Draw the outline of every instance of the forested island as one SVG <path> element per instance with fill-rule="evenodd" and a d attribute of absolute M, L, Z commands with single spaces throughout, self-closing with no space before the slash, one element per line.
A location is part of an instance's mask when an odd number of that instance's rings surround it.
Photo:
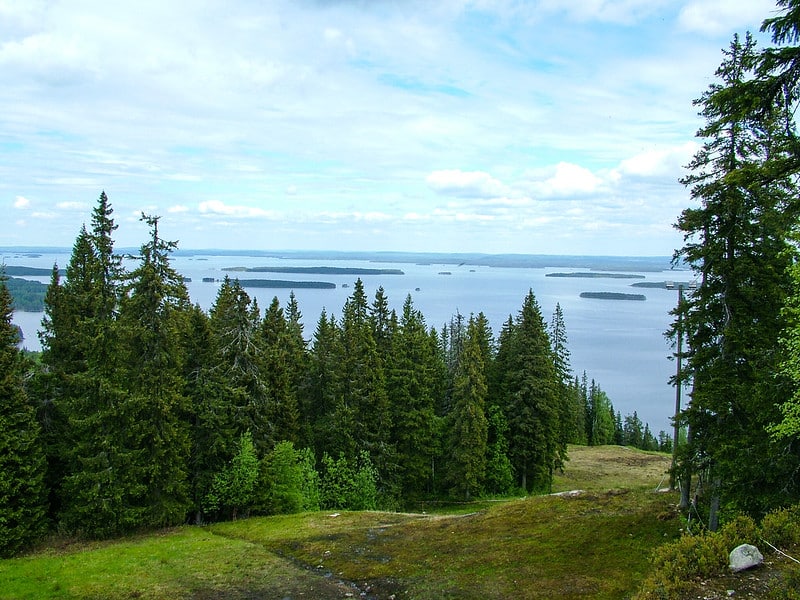
<path fill-rule="evenodd" d="M 221 270 L 226 271 L 253 272 L 285 273 L 286 274 L 311 274 L 334 275 L 354 275 L 358 276 L 379 275 L 405 275 L 401 269 L 387 269 L 383 268 L 379 269 L 352 267 L 334 267 L 326 266 L 304 267 L 284 267 L 264 266 L 262 267 L 228 267 Z"/>
<path fill-rule="evenodd" d="M 601 292 L 584 292 L 580 293 L 580 298 L 611 300 L 636 301 L 646 301 L 646 296 L 642 294 L 634 294 L 615 292 L 607 292 L 603 291 Z"/>
<path fill-rule="evenodd" d="M 643 279 L 646 277 L 640 274 L 626 273 L 598 272 L 554 272 L 545 274 L 546 277 L 565 278 L 579 278 L 602 279 Z"/>
<path fill-rule="evenodd" d="M 262 279 L 243 279 L 239 281 L 243 288 L 251 287 L 254 288 L 294 289 L 336 289 L 336 283 L 318 281 L 298 281 L 284 280 Z"/>

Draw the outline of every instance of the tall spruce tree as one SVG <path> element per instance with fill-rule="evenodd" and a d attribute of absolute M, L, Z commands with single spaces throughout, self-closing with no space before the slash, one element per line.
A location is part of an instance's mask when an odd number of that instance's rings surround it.
<path fill-rule="evenodd" d="M 343 450 L 347 459 L 355 459 L 360 451 L 366 451 L 379 475 L 379 484 L 384 492 L 392 493 L 384 486 L 395 480 L 397 467 L 395 450 L 391 442 L 391 416 L 382 361 L 378 352 L 362 281 L 358 279 L 354 285 L 353 292 L 343 307 L 341 325 L 339 329 L 340 345 L 339 367 L 335 375 L 335 403 L 332 424 L 337 436 L 349 441 L 350 447 Z"/>
<path fill-rule="evenodd" d="M 53 326 L 43 338 L 43 360 L 46 366 L 53 369 L 61 381 L 61 393 L 57 400 L 66 419 L 64 441 L 66 469 L 60 491 L 61 501 L 60 521 L 63 528 L 97 536 L 111 535 L 138 525 L 127 520 L 124 509 L 125 479 L 121 475 L 127 460 L 116 410 L 124 395 L 116 377 L 118 354 L 116 314 L 119 306 L 119 289 L 124 271 L 119 257 L 114 254 L 112 234 L 115 229 L 107 196 L 103 192 L 93 213 L 91 233 L 83 226 L 76 240 L 66 271 L 67 277 L 61 292 L 52 295 L 53 304 L 49 308 Z"/>
<path fill-rule="evenodd" d="M 704 489 L 711 490 L 709 526 L 715 530 L 721 501 L 757 515 L 790 499 L 797 488 L 798 457 L 776 445 L 765 432 L 768 424 L 781 418 L 777 408 L 783 397 L 778 370 L 778 339 L 782 324 L 780 313 L 791 289 L 787 268 L 795 255 L 788 237 L 800 214 L 800 205 L 792 177 L 778 177 L 773 165 L 786 163 L 783 158 L 791 151 L 786 137 L 794 137 L 793 125 L 781 103 L 755 113 L 751 108 L 759 104 L 750 93 L 757 57 L 754 40 L 748 33 L 743 40 L 735 36 L 716 74 L 718 79 L 697 102 L 706 123 L 697 134 L 706 141 L 688 167 L 692 173 L 682 180 L 700 207 L 683 210 L 676 227 L 684 234 L 685 244 L 675 255 L 694 269 L 700 285 L 675 311 L 679 316 L 670 332 L 677 334 L 679 326 L 686 335 L 690 351 L 682 380 L 692 377 L 693 395 L 682 417 L 691 430 L 691 441 L 682 459 L 682 470 L 701 470 L 706 477 Z"/>
<path fill-rule="evenodd" d="M 291 355 L 292 350 L 289 326 L 276 296 L 265 312 L 261 325 L 262 371 L 270 392 L 268 421 L 271 431 L 271 447 L 280 441 L 299 442 L 300 422 L 299 408 L 295 378 L 295 366 L 292 361 L 296 356 Z"/>
<path fill-rule="evenodd" d="M 410 294 L 406 299 L 398 327 L 392 336 L 391 361 L 388 366 L 387 378 L 389 399 L 392 411 L 392 442 L 397 448 L 401 491 L 405 497 L 432 492 L 434 480 L 433 463 L 438 444 L 439 421 L 435 413 L 436 395 L 436 377 L 441 371 L 437 365 L 440 355 L 426 328 L 423 314 L 415 308 Z"/>
<path fill-rule="evenodd" d="M 221 356 L 220 368 L 230 383 L 230 402 L 237 436 L 250 431 L 257 452 L 261 457 L 272 448 L 273 434 L 269 416 L 270 391 L 262 370 L 263 351 L 260 330 L 260 312 L 256 303 L 242 287 L 239 281 L 226 277 L 221 285 L 214 303 L 210 311 L 210 323 Z"/>
<path fill-rule="evenodd" d="M 197 305 L 189 310 L 184 344 L 185 354 L 183 379 L 185 383 L 183 392 L 189 403 L 190 444 L 188 466 L 191 506 L 196 524 L 202 523 L 204 501 L 211 489 L 215 475 L 222 470 L 235 451 L 236 433 L 230 400 L 232 393 L 230 383 L 218 367 L 221 362 L 217 339 L 212 332 L 208 315 Z"/>
<path fill-rule="evenodd" d="M 482 492 L 486 473 L 487 445 L 488 426 L 485 409 L 488 390 L 486 378 L 486 365 L 482 344 L 485 339 L 484 321 L 471 316 L 467 328 L 467 333 L 462 350 L 458 357 L 453 387 L 453 410 L 448 416 L 448 442 L 449 456 L 448 475 L 451 493 L 464 499 L 469 500 Z"/>
<path fill-rule="evenodd" d="M 4 267 L 0 265 L 0 556 L 7 557 L 17 553 L 36 540 L 44 533 L 46 522 L 45 470 L 46 466 L 35 409 L 29 400 L 23 385 L 23 358 L 18 348 L 19 334 L 17 327 L 12 323 L 12 298 L 7 288 Z"/>
<path fill-rule="evenodd" d="M 141 246 L 138 267 L 129 274 L 120 309 L 119 322 L 120 345 L 117 351 L 121 358 L 117 375 L 126 390 L 124 401 L 115 408 L 127 459 L 123 471 L 127 486 L 124 508 L 134 526 L 167 526 L 183 522 L 189 509 L 188 478 L 189 435 L 187 418 L 189 405 L 184 393 L 186 385 L 183 376 L 185 354 L 182 342 L 185 338 L 189 300 L 183 277 L 171 267 L 169 257 L 178 244 L 160 238 L 158 227 L 159 217 L 143 215 L 141 219 L 150 227 L 150 240 Z"/>
<path fill-rule="evenodd" d="M 566 457 L 566 447 L 561 434 L 562 428 L 558 403 L 559 377 L 554 362 L 551 345 L 538 303 L 531 289 L 525 298 L 521 309 L 516 319 L 505 327 L 500 337 L 498 349 L 497 387 L 509 426 L 509 453 L 521 488 L 527 491 L 549 489 L 555 468 L 559 468 Z"/>

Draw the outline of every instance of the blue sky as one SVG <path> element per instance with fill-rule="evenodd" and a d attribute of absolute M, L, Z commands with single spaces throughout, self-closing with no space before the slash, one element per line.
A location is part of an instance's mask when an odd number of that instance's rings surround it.
<path fill-rule="evenodd" d="M 773 0 L 196 0 L 111 2 L 107 0 L 0 0 L 0 210 L 4 215 L 0 245 L 71 245 L 103 189 L 115 210 L 117 246 L 137 246 L 147 239 L 140 213 L 162 216 L 160 232 L 183 248 L 387 250 L 500 253 L 670 255 L 682 241 L 671 225 L 691 200 L 678 179 L 698 146 L 694 134 L 701 123 L 692 102 L 706 89 L 734 33 L 754 32 L 775 9 Z"/>

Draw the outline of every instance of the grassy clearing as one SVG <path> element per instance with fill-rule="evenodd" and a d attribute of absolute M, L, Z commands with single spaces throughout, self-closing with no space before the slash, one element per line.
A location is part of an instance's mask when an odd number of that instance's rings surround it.
<path fill-rule="evenodd" d="M 578 496 L 547 496 L 476 505 L 472 513 L 420 514 L 368 512 L 333 514 L 319 513 L 244 520 L 202 528 L 184 527 L 114 542 L 53 547 L 20 559 L 0 561 L 0 598 L 154 598 L 317 598 L 323 600 L 349 597 L 434 599 L 447 598 L 623 598 L 630 595 L 644 576 L 651 548 L 678 535 L 673 494 L 653 493 L 669 461 L 667 457 L 611 447 L 594 449 L 573 448 L 566 473 L 556 481 L 556 490 L 586 489 Z"/>

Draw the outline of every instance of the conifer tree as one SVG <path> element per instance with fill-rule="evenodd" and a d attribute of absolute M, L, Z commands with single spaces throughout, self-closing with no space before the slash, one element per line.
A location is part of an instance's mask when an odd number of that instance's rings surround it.
<path fill-rule="evenodd" d="M 235 428 L 238 436 L 250 431 L 257 453 L 261 456 L 271 449 L 273 434 L 269 418 L 269 390 L 262 369 L 263 349 L 261 345 L 260 324 L 260 312 L 256 302 L 250 298 L 239 282 L 226 277 L 221 285 L 210 313 L 211 328 L 216 338 L 221 358 L 220 367 L 231 385 L 229 401 L 231 405 Z"/>
<path fill-rule="evenodd" d="M 501 334 L 498 350 L 499 390 L 509 427 L 509 447 L 510 457 L 521 487 L 525 490 L 548 489 L 551 484 L 554 469 L 559 468 L 566 457 L 566 446 L 563 440 L 558 403 L 559 377 L 555 367 L 550 342 L 538 303 L 530 290 L 523 302 L 520 312 L 510 328 L 506 327 Z"/>
<path fill-rule="evenodd" d="M 8 557 L 18 552 L 35 541 L 44 533 L 46 513 L 45 474 L 45 456 L 41 445 L 40 432 L 34 408 L 27 396 L 23 383 L 23 360 L 18 346 L 19 340 L 18 330 L 12 323 L 12 298 L 7 288 L 4 268 L 0 265 L 0 557 Z"/>
<path fill-rule="evenodd" d="M 397 458 L 400 470 L 400 484 L 402 492 L 406 496 L 433 491 L 433 463 L 437 448 L 438 420 L 435 411 L 436 376 L 441 372 L 437 365 L 440 355 L 426 329 L 424 317 L 413 305 L 410 294 L 406 299 L 399 325 L 391 336 L 392 341 L 391 356 L 387 375 L 389 399 L 392 410 L 392 421 L 393 427 L 392 442 L 397 449 Z"/>
<path fill-rule="evenodd" d="M 482 493 L 486 467 L 488 426 L 485 411 L 486 398 L 488 390 L 486 380 L 486 368 L 483 351 L 481 347 L 485 334 L 483 321 L 475 318 L 470 318 L 463 347 L 457 363 L 453 389 L 453 412 L 448 416 L 449 428 L 449 477 L 452 493 L 466 500 Z"/>
<path fill-rule="evenodd" d="M 711 490 L 709 526 L 715 530 L 721 501 L 756 515 L 789 500 L 792 490 L 798 490 L 798 457 L 764 433 L 767 425 L 780 419 L 778 407 L 785 398 L 775 350 L 783 323 L 780 313 L 791 288 L 787 269 L 796 254 L 788 238 L 800 215 L 800 205 L 793 177 L 780 174 L 793 151 L 787 140 L 795 138 L 793 121 L 782 102 L 754 113 L 752 108 L 761 102 L 750 93 L 758 56 L 753 38 L 748 33 L 743 40 L 735 36 L 716 74 L 718 79 L 697 102 L 706 123 L 697 134 L 705 142 L 688 167 L 691 173 L 682 180 L 700 206 L 684 210 L 676 226 L 684 234 L 685 244 L 675 256 L 685 261 L 698 276 L 699 286 L 675 311 L 679 316 L 670 332 L 675 335 L 680 327 L 691 349 L 678 385 L 691 376 L 694 393 L 682 417 L 691 430 L 691 442 L 684 452 L 683 470 L 701 467 L 708 478 L 703 489 Z M 742 459 L 745 451 L 761 460 Z"/>
<path fill-rule="evenodd" d="M 332 424 L 337 436 L 350 440 L 350 447 L 344 450 L 347 459 L 355 459 L 355 452 L 366 451 L 379 475 L 381 484 L 394 481 L 397 466 L 395 450 L 391 443 L 392 426 L 384 371 L 377 349 L 362 281 L 358 279 L 355 283 L 353 292 L 344 305 L 339 335 L 341 340 L 339 366 L 335 379 L 336 401 Z"/>
<path fill-rule="evenodd" d="M 262 370 L 270 394 L 267 420 L 271 431 L 271 446 L 280 441 L 290 441 L 294 443 L 299 440 L 300 424 L 299 408 L 295 380 L 295 366 L 292 362 L 295 357 L 291 353 L 289 326 L 276 296 L 265 312 L 261 325 Z"/>
<path fill-rule="evenodd" d="M 126 487 L 125 510 L 132 524 L 137 521 L 136 526 L 164 526 L 177 524 L 184 520 L 189 507 L 187 472 L 189 447 L 188 421 L 189 405 L 184 393 L 184 346 L 189 300 L 183 278 L 171 267 L 169 257 L 178 244 L 161 239 L 158 228 L 159 217 L 143 215 L 141 219 L 150 227 L 150 240 L 141 247 L 138 267 L 129 275 L 120 310 L 119 323 L 120 346 L 117 351 L 121 358 L 118 376 L 126 391 L 123 403 L 116 407 L 118 425 L 121 429 L 126 461 L 123 470 Z"/>
<path fill-rule="evenodd" d="M 189 403 L 190 444 L 188 466 L 191 506 L 198 524 L 203 522 L 203 503 L 211 488 L 215 474 L 221 471 L 229 458 L 233 456 L 236 433 L 230 401 L 232 391 L 229 383 L 218 367 L 221 362 L 217 341 L 211 330 L 208 316 L 198 305 L 189 309 L 184 344 L 185 351 L 184 374 L 185 387 L 183 392 Z"/>
<path fill-rule="evenodd" d="M 79 232 L 66 270 L 67 278 L 62 291 L 52 295 L 53 304 L 49 306 L 52 328 L 46 329 L 43 338 L 43 361 L 47 368 L 52 368 L 62 385 L 60 395 L 53 400 L 62 406 L 65 419 L 64 445 L 66 468 L 60 491 L 61 501 L 60 521 L 64 529 L 97 536 L 111 535 L 137 525 L 136 520 L 128 521 L 124 509 L 124 478 L 121 474 L 127 460 L 116 410 L 125 395 L 116 378 L 118 354 L 116 314 L 119 306 L 119 288 L 123 274 L 121 259 L 114 254 L 112 234 L 115 228 L 106 194 L 101 194 L 93 216 L 91 233 L 84 226 Z"/>

